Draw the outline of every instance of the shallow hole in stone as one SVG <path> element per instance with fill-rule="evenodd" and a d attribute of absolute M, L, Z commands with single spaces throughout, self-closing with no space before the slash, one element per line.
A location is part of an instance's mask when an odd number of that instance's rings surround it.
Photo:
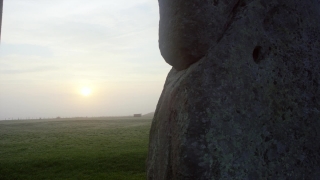
<path fill-rule="evenodd" d="M 252 55 L 255 62 L 258 63 L 261 61 L 261 58 L 259 58 L 260 54 L 260 52 L 262 48 L 261 46 L 256 46 L 254 50 L 253 51 Z"/>

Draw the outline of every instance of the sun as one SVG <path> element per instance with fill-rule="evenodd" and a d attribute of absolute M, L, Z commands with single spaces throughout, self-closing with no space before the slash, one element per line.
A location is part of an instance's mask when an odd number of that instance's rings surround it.
<path fill-rule="evenodd" d="M 81 94 L 84 96 L 89 96 L 91 93 L 92 92 L 90 88 L 86 87 L 82 87 L 84 88 L 81 88 Z"/>

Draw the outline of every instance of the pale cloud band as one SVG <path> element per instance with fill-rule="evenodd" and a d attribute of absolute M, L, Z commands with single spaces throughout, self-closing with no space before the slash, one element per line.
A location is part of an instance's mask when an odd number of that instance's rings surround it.
<path fill-rule="evenodd" d="M 19 114 L 14 114 L 7 107 L 14 107 L 18 100 L 8 98 L 22 98 L 21 93 L 10 90 L 29 81 L 35 87 L 26 90 L 45 97 L 51 93 L 55 93 L 52 89 L 40 88 L 49 82 L 58 87 L 68 84 L 69 88 L 80 85 L 82 81 L 97 87 L 103 95 L 103 89 L 111 89 L 115 91 L 108 91 L 113 97 L 122 96 L 126 93 L 138 97 L 143 97 L 143 93 L 149 95 L 148 100 L 139 103 L 144 104 L 141 108 L 142 113 L 154 110 L 164 82 L 166 75 L 170 68 L 161 57 L 158 48 L 158 24 L 159 18 L 157 1 L 152 0 L 119 0 L 115 1 L 105 0 L 94 0 L 90 1 L 78 0 L 59 0 L 55 1 L 43 0 L 12 0 L 4 2 L 4 10 L 2 26 L 2 42 L 0 50 L 0 85 L 7 87 L 0 90 L 0 119 L 10 116 L 26 116 L 36 112 L 45 116 L 45 111 L 24 110 Z M 134 113 L 137 111 L 129 108 L 124 104 L 133 104 L 138 101 L 127 102 L 119 100 L 115 102 L 111 100 L 107 103 L 107 94 L 92 101 L 92 112 L 99 114 L 107 113 L 100 105 L 113 107 L 108 104 L 120 104 L 107 112 L 114 115 L 120 115 Z M 56 113 L 61 116 L 68 114 L 75 114 L 75 109 L 69 111 L 62 111 L 65 103 L 70 107 L 70 102 L 62 102 L 60 106 L 56 105 L 56 111 L 50 110 L 50 115 Z M 30 103 L 36 109 L 41 103 L 26 97 L 24 101 L 20 99 L 21 108 Z M 140 85 L 148 82 L 156 88 L 150 87 L 155 92 L 150 92 L 140 89 L 149 87 Z M 63 94 L 63 88 L 56 88 L 57 94 Z M 135 88 L 135 83 L 142 88 Z M 130 92 L 129 87 L 134 89 Z M 11 82 L 16 82 L 13 86 Z M 46 94 L 46 90 L 51 92 Z M 126 108 L 122 109 L 121 105 Z"/>

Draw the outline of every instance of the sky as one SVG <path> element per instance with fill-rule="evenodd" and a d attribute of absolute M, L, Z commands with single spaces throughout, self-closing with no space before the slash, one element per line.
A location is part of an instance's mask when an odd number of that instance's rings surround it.
<path fill-rule="evenodd" d="M 51 117 L 116 116 L 131 115 L 135 113 L 145 113 L 154 112 L 164 84 L 166 76 L 171 68 L 161 57 L 158 46 L 158 32 L 159 12 L 157 0 L 85 0 L 40 0 L 4 0 L 0 53 L 0 119 L 51 118 Z"/>

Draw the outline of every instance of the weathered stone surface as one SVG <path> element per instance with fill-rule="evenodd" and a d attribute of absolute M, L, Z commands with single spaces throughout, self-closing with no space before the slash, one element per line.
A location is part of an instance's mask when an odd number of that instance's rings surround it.
<path fill-rule="evenodd" d="M 161 53 L 165 60 L 177 70 L 185 69 L 191 64 L 201 59 L 208 52 L 208 48 L 216 44 L 216 42 L 220 40 L 229 24 L 232 18 L 233 8 L 241 4 L 236 0 L 231 0 L 224 2 L 213 1 L 193 0 L 192 1 L 178 0 L 173 1 L 167 0 L 159 1 L 160 10 L 159 39 L 159 46 Z"/>
<path fill-rule="evenodd" d="M 299 179 L 318 180 L 320 176 L 320 78 L 320 1 L 316 0 L 303 1 L 293 0 L 238 0 L 234 1 L 220 0 L 191 0 L 183 4 L 183 0 L 159 0 L 160 8 L 160 35 L 159 44 L 163 57 L 174 67 L 169 73 L 153 119 L 150 135 L 149 152 L 147 162 L 147 178 L 155 180 L 218 180 Z M 174 25 L 172 21 L 176 21 L 177 26 Z"/>

